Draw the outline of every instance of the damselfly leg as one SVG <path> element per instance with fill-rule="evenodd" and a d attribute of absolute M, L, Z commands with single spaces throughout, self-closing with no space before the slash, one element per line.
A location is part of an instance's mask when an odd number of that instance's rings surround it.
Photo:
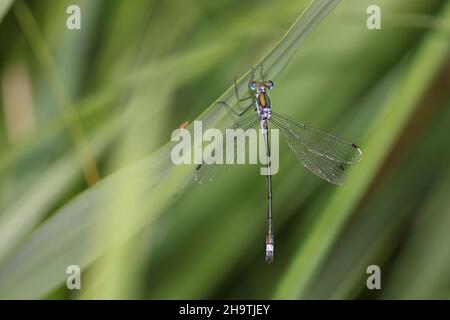
<path fill-rule="evenodd" d="M 251 100 L 251 103 L 240 110 L 238 111 L 234 109 L 225 101 L 218 101 L 215 103 L 224 106 L 230 110 L 233 114 L 239 117 L 243 116 L 250 109 L 255 106 L 254 101 L 254 96 L 250 95 L 246 97 L 241 97 L 239 93 L 239 90 L 237 84 L 237 80 L 235 76 L 234 83 L 234 88 L 235 94 L 237 98 L 239 106 L 240 108 L 240 103 Z M 249 79 L 247 88 L 249 88 L 251 83 L 256 79 L 253 66 L 251 68 L 251 76 Z M 263 66 L 261 63 L 259 67 L 259 72 L 261 76 L 264 80 Z"/>

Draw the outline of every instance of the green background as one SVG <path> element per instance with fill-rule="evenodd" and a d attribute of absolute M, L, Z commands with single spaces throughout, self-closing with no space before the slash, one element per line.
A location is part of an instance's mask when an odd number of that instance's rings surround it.
<path fill-rule="evenodd" d="M 351 168 L 344 187 L 331 186 L 310 174 L 297 161 L 285 144 L 280 147 L 280 171 L 274 178 L 275 261 L 271 266 L 264 263 L 264 239 L 266 216 L 266 182 L 256 167 L 236 166 L 208 185 L 194 185 L 188 178 L 193 168 L 176 168 L 168 161 L 170 133 L 186 120 L 192 122 L 232 85 L 234 77 L 245 73 L 272 49 L 310 1 L 257 1 L 163 0 L 5 1 L 0 2 L 0 189 L 0 298 L 90 299 L 94 298 L 183 299 L 233 298 L 248 299 L 366 299 L 450 299 L 450 198 L 449 138 L 450 116 L 450 4 L 444 0 L 344 0 L 304 42 L 299 52 L 276 79 L 271 95 L 272 109 L 355 142 L 364 151 L 363 161 Z M 82 11 L 82 29 L 74 32 L 66 29 L 67 5 L 78 4 Z M 82 290 L 66 289 L 66 267 L 73 264 L 82 267 Z M 366 8 L 373 3 L 381 6 L 382 30 L 368 30 Z M 381 266 L 381 290 L 367 290 L 368 265 Z"/>

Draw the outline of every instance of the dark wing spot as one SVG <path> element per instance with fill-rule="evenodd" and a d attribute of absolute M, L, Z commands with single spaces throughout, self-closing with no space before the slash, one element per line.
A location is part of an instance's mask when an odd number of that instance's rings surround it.
<path fill-rule="evenodd" d="M 360 148 L 356 145 L 352 143 L 352 147 L 356 149 L 358 149 Z"/>
<path fill-rule="evenodd" d="M 197 171 L 201 169 L 200 168 L 202 167 L 202 164 L 199 164 L 196 168 Z"/>
<path fill-rule="evenodd" d="M 345 171 L 345 168 L 341 165 L 339 165 L 339 168 L 343 171 Z"/>

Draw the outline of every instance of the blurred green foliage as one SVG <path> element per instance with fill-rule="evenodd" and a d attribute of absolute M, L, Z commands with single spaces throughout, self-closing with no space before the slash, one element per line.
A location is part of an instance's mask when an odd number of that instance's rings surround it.
<path fill-rule="evenodd" d="M 449 68 L 450 4 L 444 0 L 344 0 L 304 42 L 300 51 L 276 78 L 271 96 L 274 109 L 299 120 L 350 139 L 363 148 L 364 160 L 349 171 L 347 182 L 342 188 L 326 184 L 303 169 L 286 146 L 282 146 L 280 170 L 274 179 L 275 264 L 264 264 L 264 237 L 266 217 L 265 178 L 260 176 L 256 167 L 236 166 L 209 185 L 196 185 L 187 180 L 193 169 L 170 166 L 170 133 L 182 123 L 213 114 L 211 106 L 232 83 L 234 77 L 244 74 L 273 48 L 310 1 L 107 0 L 15 1 L 0 2 L 0 81 L 0 298 L 128 298 L 151 299 L 237 298 L 338 299 L 361 298 L 450 298 L 450 255 L 445 243 L 450 243 L 449 160 L 450 91 Z M 67 291 L 65 267 L 73 263 L 82 266 L 82 291 Z M 66 29 L 67 5 L 78 4 L 82 11 L 82 30 L 76 31 Z M 382 9 L 382 30 L 368 30 L 366 23 L 368 5 L 377 3 Z M 382 290 L 367 290 L 367 266 L 377 264 L 382 269 Z"/>

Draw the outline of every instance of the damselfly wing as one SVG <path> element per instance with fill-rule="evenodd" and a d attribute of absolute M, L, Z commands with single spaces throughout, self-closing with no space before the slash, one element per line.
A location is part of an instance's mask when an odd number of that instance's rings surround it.
<path fill-rule="evenodd" d="M 359 147 L 352 143 L 344 139 L 337 137 L 332 134 L 323 131 L 306 125 L 281 114 L 272 111 L 272 116 L 270 122 L 280 129 L 282 137 L 301 163 L 311 172 L 322 179 L 330 183 L 340 185 L 344 184 L 345 172 L 345 167 L 350 164 L 354 164 L 362 159 L 362 153 Z"/>

